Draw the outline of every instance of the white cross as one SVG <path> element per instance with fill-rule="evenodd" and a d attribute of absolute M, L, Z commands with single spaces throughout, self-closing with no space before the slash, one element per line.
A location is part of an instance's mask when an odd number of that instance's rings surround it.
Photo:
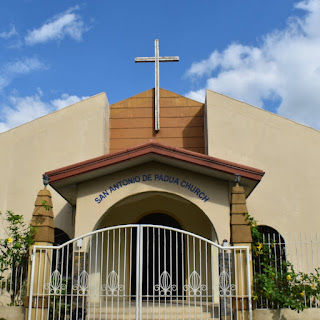
<path fill-rule="evenodd" d="M 179 57 L 177 56 L 167 56 L 159 57 L 159 41 L 157 38 L 155 41 L 155 57 L 139 57 L 135 58 L 135 62 L 137 63 L 142 62 L 155 62 L 155 130 L 157 133 L 160 129 L 159 112 L 160 112 L 159 107 L 159 62 L 175 62 L 179 61 Z"/>

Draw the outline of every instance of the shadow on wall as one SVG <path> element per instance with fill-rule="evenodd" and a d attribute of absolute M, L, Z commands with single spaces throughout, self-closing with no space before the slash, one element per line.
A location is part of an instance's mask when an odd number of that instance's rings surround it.
<path fill-rule="evenodd" d="M 54 208 L 53 206 L 54 214 L 54 219 L 55 227 L 64 231 L 71 239 L 74 237 L 75 217 L 74 213 L 73 212 L 73 207 L 69 203 L 65 203 L 65 204 L 59 212 L 55 212 Z M 54 207 L 54 202 L 53 205 Z"/>
<path fill-rule="evenodd" d="M 200 153 L 205 154 L 204 120 L 204 107 L 202 107 L 189 121 L 183 130 L 182 136 L 183 140 L 183 147 L 184 149 Z"/>

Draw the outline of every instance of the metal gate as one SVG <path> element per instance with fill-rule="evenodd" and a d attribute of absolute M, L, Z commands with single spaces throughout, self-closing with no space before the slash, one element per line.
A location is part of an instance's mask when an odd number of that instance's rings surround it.
<path fill-rule="evenodd" d="M 98 230 L 72 240 L 60 246 L 34 246 L 32 262 L 28 319 L 68 319 L 72 320 L 83 319 L 139 320 L 156 319 L 252 319 L 250 281 L 249 247 L 222 247 L 211 241 L 194 234 L 174 228 L 151 225 L 124 225 Z"/>

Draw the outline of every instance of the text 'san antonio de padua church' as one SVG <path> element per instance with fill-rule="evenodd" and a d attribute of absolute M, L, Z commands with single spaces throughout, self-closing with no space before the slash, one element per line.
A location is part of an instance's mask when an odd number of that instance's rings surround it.
<path fill-rule="evenodd" d="M 155 62 L 156 83 L 154 88 L 110 105 L 104 92 L 63 109 L 0 134 L 1 158 L 0 208 L 2 212 L 9 210 L 21 214 L 36 227 L 35 246 L 29 265 L 28 285 L 25 303 L 27 319 L 83 319 L 131 319 L 269 319 L 265 309 L 272 308 L 260 302 L 261 309 L 253 299 L 252 273 L 258 272 L 252 264 L 251 232 L 247 214 L 255 218 L 266 241 L 278 247 L 273 253 L 284 260 L 290 257 L 289 243 L 300 240 L 305 251 L 294 252 L 298 255 L 297 263 L 292 251 L 292 263 L 308 272 L 319 263 L 319 252 L 308 247 L 319 228 L 320 222 L 318 198 L 320 178 L 320 133 L 316 130 L 247 104 L 209 90 L 203 104 L 159 87 L 159 62 L 177 61 L 179 57 L 160 57 L 157 43 L 154 57 L 136 58 L 136 62 Z M 309 232 L 301 237 L 300 231 Z M 306 259 L 303 266 L 298 262 Z"/>

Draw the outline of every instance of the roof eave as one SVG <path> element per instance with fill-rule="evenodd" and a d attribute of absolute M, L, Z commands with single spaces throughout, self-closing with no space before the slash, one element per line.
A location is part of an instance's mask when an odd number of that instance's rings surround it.
<path fill-rule="evenodd" d="M 46 172 L 49 177 L 50 185 L 65 198 L 71 203 L 73 202 L 69 196 L 65 196 L 63 190 L 82 182 L 86 181 L 149 162 L 154 161 L 196 172 L 209 176 L 228 181 L 233 181 L 235 174 L 240 175 L 242 184 L 248 186 L 248 190 L 247 194 L 251 193 L 252 191 L 262 178 L 265 173 L 261 170 L 246 166 L 201 154 L 160 144 L 156 142 L 152 141 L 151 142 L 138 146 L 118 152 L 105 155 L 58 169 Z"/>

